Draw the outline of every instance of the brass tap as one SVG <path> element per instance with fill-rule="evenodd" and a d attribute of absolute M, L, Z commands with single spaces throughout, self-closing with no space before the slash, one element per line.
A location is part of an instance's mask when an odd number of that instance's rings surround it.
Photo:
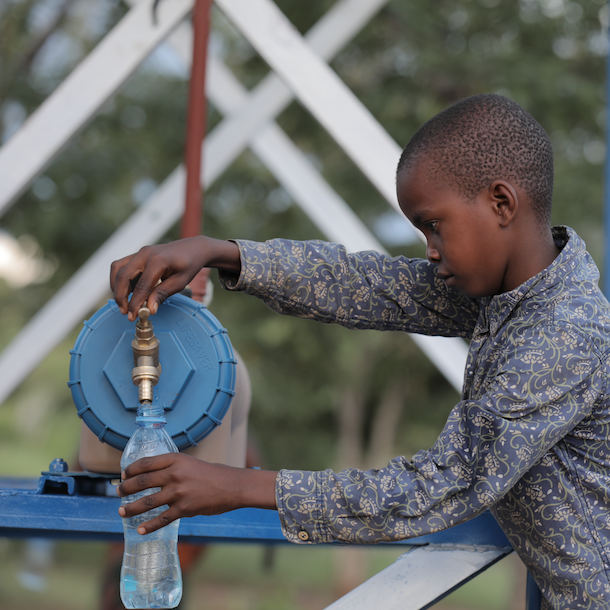
<path fill-rule="evenodd" d="M 150 310 L 144 305 L 138 312 L 139 319 L 136 324 L 135 337 L 131 343 L 133 352 L 134 366 L 132 373 L 133 384 L 138 385 L 139 403 L 152 403 L 153 397 L 153 388 L 158 382 L 161 371 L 161 366 L 159 362 L 159 340 L 154 334 L 153 326 L 149 320 Z"/>

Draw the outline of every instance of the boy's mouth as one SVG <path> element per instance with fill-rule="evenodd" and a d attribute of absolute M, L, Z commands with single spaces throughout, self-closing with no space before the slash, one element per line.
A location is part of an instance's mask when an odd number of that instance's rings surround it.
<path fill-rule="evenodd" d="M 443 272 L 437 270 L 437 277 L 446 282 L 451 279 L 454 277 L 451 274 Z"/>
<path fill-rule="evenodd" d="M 438 277 L 442 279 L 447 287 L 456 288 L 455 284 L 455 280 L 456 280 L 455 276 L 449 273 L 440 273 L 439 272 Z"/>

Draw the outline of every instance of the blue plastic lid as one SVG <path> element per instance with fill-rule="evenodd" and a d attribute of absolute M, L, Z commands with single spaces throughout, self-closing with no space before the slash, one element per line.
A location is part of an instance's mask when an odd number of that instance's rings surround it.
<path fill-rule="evenodd" d="M 153 389 L 154 405 L 164 407 L 167 420 L 166 428 L 180 450 L 193 446 L 219 425 L 228 409 L 234 393 L 236 360 L 226 331 L 212 314 L 201 304 L 183 295 L 174 295 L 166 300 L 150 319 L 160 343 L 159 358 L 162 369 L 158 384 Z M 138 388 L 132 381 L 133 356 L 131 342 L 135 335 L 135 322 L 129 322 L 126 315 L 121 314 L 114 300 L 110 301 L 86 321 L 71 352 L 69 385 L 78 414 L 101 441 L 123 450 L 136 427 L 135 420 L 138 403 Z"/>

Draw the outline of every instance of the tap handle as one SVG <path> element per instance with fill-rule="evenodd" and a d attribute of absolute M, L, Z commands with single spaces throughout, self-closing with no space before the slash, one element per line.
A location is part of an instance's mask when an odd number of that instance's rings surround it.
<path fill-rule="evenodd" d="M 138 310 L 138 315 L 139 319 L 137 324 L 145 328 L 151 325 L 150 324 L 149 317 L 151 313 L 147 306 L 146 301 L 143 306 Z"/>

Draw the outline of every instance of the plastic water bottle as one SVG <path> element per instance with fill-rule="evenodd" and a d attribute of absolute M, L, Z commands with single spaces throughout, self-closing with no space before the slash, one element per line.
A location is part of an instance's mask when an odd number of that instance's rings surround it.
<path fill-rule="evenodd" d="M 182 578 L 177 548 L 179 520 L 173 522 L 167 526 L 149 534 L 141 535 L 137 533 L 137 528 L 144 522 L 156 517 L 167 509 L 166 505 L 129 518 L 123 518 L 125 545 L 120 581 L 120 594 L 122 602 L 127 609 L 144 609 L 175 608 L 180 602 L 182 595 Z M 124 450 L 121 461 L 121 470 L 139 459 L 179 451 L 165 428 L 164 410 L 141 403 L 136 416 L 137 428 Z M 122 506 L 147 495 L 157 492 L 161 488 L 151 488 L 139 493 L 122 498 Z"/>

